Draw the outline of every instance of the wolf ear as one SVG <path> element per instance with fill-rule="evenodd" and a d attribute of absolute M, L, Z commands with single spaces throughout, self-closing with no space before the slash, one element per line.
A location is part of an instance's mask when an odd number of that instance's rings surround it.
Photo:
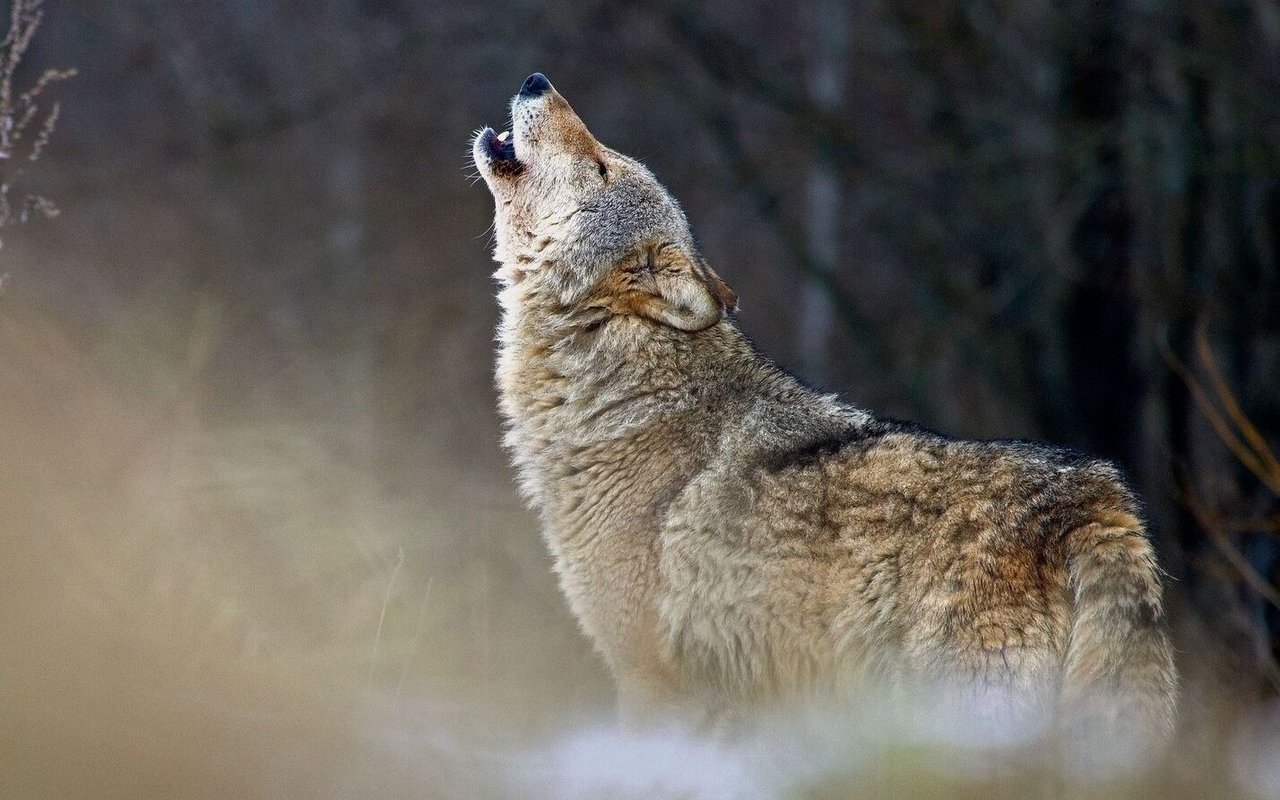
<path fill-rule="evenodd" d="M 674 246 L 658 246 L 647 254 L 646 273 L 643 290 L 633 295 L 631 306 L 638 314 L 683 331 L 694 332 L 708 328 L 718 322 L 724 314 L 737 309 L 737 295 L 702 259 Z"/>

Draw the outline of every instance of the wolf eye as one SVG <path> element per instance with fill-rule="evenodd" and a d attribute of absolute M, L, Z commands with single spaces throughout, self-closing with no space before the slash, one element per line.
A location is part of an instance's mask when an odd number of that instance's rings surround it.
<path fill-rule="evenodd" d="M 607 180 L 608 178 L 608 170 L 606 165 L 603 160 L 597 160 L 597 165 L 599 174 L 602 179 Z"/>

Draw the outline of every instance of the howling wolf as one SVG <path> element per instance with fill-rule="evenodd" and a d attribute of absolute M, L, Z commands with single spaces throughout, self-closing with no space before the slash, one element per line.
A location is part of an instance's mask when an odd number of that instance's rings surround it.
<path fill-rule="evenodd" d="M 473 160 L 495 199 L 500 321 L 497 378 L 506 437 L 523 493 L 538 514 L 568 603 L 616 676 L 624 721 L 676 720 L 715 728 L 747 711 L 794 700 L 938 683 L 1111 730 L 1167 735 L 1174 722 L 1176 678 L 1162 605 L 1160 575 L 1134 496 L 1112 464 L 1062 449 L 1023 442 L 955 440 L 909 424 L 884 419 L 805 386 L 761 356 L 735 324 L 736 294 L 697 251 L 683 210 L 642 164 L 602 145 L 541 73 L 530 76 L 511 103 L 511 133 L 484 128 L 473 137 Z"/>

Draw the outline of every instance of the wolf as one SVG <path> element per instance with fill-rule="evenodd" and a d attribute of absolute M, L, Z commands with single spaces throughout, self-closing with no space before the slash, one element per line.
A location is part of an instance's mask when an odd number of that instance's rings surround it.
<path fill-rule="evenodd" d="M 495 261 L 501 313 L 496 374 L 505 438 L 523 495 L 537 512 L 567 602 L 615 676 L 622 719 L 633 726 L 673 721 L 715 730 L 750 711 L 815 697 L 847 697 L 871 688 L 944 685 L 1104 728 L 1166 737 L 1174 726 L 1177 680 L 1162 602 L 1161 577 L 1136 499 L 1114 465 L 1064 449 L 1026 442 L 959 440 L 874 414 L 808 387 L 763 357 L 736 324 L 737 295 L 697 250 L 683 210 L 643 164 L 601 144 L 544 75 L 535 72 L 511 101 L 511 131 L 478 130 L 471 155 L 495 202 Z"/>

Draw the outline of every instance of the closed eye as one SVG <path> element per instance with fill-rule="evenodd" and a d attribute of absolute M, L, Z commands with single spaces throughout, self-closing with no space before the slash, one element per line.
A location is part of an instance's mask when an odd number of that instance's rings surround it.
<path fill-rule="evenodd" d="M 607 181 L 608 177 L 608 170 L 606 165 L 603 160 L 597 160 L 597 165 L 599 174 L 602 179 Z"/>

